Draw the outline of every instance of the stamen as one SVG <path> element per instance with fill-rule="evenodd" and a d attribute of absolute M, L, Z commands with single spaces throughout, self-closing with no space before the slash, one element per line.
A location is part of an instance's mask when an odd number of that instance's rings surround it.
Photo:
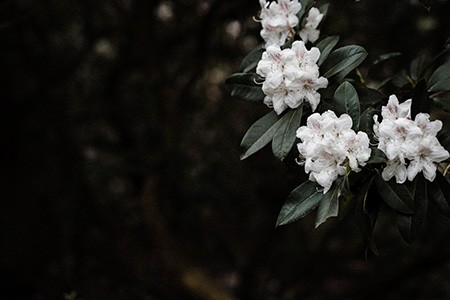
<path fill-rule="evenodd" d="M 447 176 L 448 171 L 449 173 L 450 168 L 450 164 L 448 164 L 443 173 L 444 176 Z"/>
<path fill-rule="evenodd" d="M 253 21 L 257 22 L 261 22 L 263 20 L 261 19 L 258 17 L 258 18 L 255 16 L 252 17 Z"/>
<path fill-rule="evenodd" d="M 306 161 L 304 158 L 303 158 L 297 157 L 299 158 L 295 158 L 296 163 L 301 166 L 305 165 Z"/>
<path fill-rule="evenodd" d="M 255 84 L 260 85 L 262 85 L 263 84 L 265 80 L 263 80 L 260 82 L 257 81 L 257 78 L 254 78 L 253 80 Z"/>

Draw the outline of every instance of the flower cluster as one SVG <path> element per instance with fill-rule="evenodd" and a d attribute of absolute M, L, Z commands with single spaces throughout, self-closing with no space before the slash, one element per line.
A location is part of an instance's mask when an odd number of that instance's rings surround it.
<path fill-rule="evenodd" d="M 437 168 L 435 164 L 443 161 L 449 157 L 449 153 L 440 144 L 435 135 L 442 129 L 442 122 L 438 120 L 434 121 L 429 120 L 430 116 L 425 113 L 418 113 L 413 121 L 411 118 L 411 99 L 400 104 L 396 96 L 391 94 L 387 106 L 382 106 L 382 122 L 378 122 L 378 116 L 374 116 L 374 129 L 375 135 L 379 142 L 377 147 L 386 154 L 388 160 L 387 165 L 382 172 L 383 179 L 387 181 L 395 176 L 397 183 L 404 183 L 407 179 L 412 181 L 419 172 L 423 172 L 424 177 L 429 181 L 433 181 L 436 175 Z"/>
<path fill-rule="evenodd" d="M 360 170 L 359 166 L 364 166 L 369 158 L 371 153 L 369 146 L 369 140 L 367 134 L 360 131 L 356 133 L 352 129 L 352 120 L 349 115 L 343 114 L 338 118 L 334 112 L 329 110 L 325 112 L 321 115 L 317 113 L 312 114 L 307 120 L 307 125 L 300 127 L 297 131 L 297 136 L 302 142 L 297 144 L 301 156 L 304 160 L 305 172 L 309 174 L 309 180 L 316 182 L 324 188 L 324 194 L 330 189 L 334 180 L 340 175 L 346 175 L 349 169 L 358 173 Z"/>
<path fill-rule="evenodd" d="M 250 126 L 241 143 L 243 160 L 271 143 L 274 156 L 282 161 L 290 158 L 295 144 L 299 154 L 297 163 L 301 165 L 309 178 L 292 191 L 279 213 L 276 226 L 293 222 L 317 208 L 316 227 L 329 218 L 348 212 L 348 208 L 353 206 L 358 217 L 354 220 L 363 228 L 371 248 L 376 219 L 371 216 L 382 200 L 396 212 L 400 234 L 409 244 L 417 238 L 426 213 L 428 199 L 433 201 L 442 212 L 450 217 L 448 206 L 450 202 L 449 185 L 444 176 L 448 176 L 450 154 L 440 143 L 436 136 L 443 126 L 440 120 L 430 121 L 429 108 L 441 107 L 448 111 L 447 95 L 449 91 L 450 61 L 446 62 L 432 71 L 433 64 L 429 64 L 426 69 L 416 67 L 417 61 L 422 61 L 424 56 L 416 57 L 408 68 L 399 68 L 394 75 L 408 78 L 411 84 L 404 84 L 391 79 L 383 80 L 378 89 L 369 88 L 369 84 L 375 86 L 379 83 L 363 78 L 363 74 L 356 69 L 369 54 L 363 47 L 356 45 L 345 45 L 336 49 L 340 36 L 328 36 L 317 42 L 321 33 L 319 27 L 328 12 L 328 4 L 324 4 L 320 9 L 313 7 L 317 1 L 310 0 L 277 0 L 259 0 L 261 7 L 262 36 L 265 42 L 264 47 L 258 46 L 245 57 L 240 66 L 240 73 L 234 74 L 225 82 L 225 86 L 232 96 L 242 100 L 265 104 L 274 109 Z M 375 59 L 373 66 L 399 55 L 393 52 Z M 400 103 L 394 94 L 398 91 L 404 95 L 413 94 L 415 98 Z M 442 167 L 447 163 L 443 176 L 437 173 L 439 163 Z M 449 143 L 448 132 L 443 134 L 442 144 Z M 426 57 L 430 61 L 437 62 L 442 52 L 435 57 Z M 380 109 L 382 113 L 374 116 L 371 123 L 371 116 Z M 367 135 L 373 136 L 372 145 Z M 414 183 L 403 185 L 408 180 Z M 382 107 L 386 98 L 388 103 Z"/>
<path fill-rule="evenodd" d="M 300 36 L 302 40 L 306 43 L 309 41 L 314 42 L 319 38 L 320 32 L 317 28 L 319 24 L 323 18 L 324 15 L 320 13 L 319 9 L 318 9 L 314 7 L 312 8 L 311 8 L 306 19 L 306 23 L 299 33 Z"/>
<path fill-rule="evenodd" d="M 311 106 L 314 112 L 320 101 L 320 95 L 316 90 L 327 87 L 328 83 L 327 79 L 323 77 L 319 77 L 319 68 L 317 64 L 320 54 L 319 48 L 312 47 L 311 50 L 307 50 L 303 41 L 297 41 L 292 44 L 292 48 L 282 49 L 277 45 L 272 45 L 267 48 L 257 66 L 256 73 L 265 78 L 262 87 L 265 96 L 264 103 L 272 108 L 279 114 L 284 111 L 287 107 L 294 108 L 298 107 L 305 99 Z"/>
<path fill-rule="evenodd" d="M 276 2 L 268 2 L 265 0 L 260 0 L 261 9 L 260 18 L 263 29 L 261 31 L 261 35 L 265 42 L 265 47 L 275 44 L 280 46 L 284 45 L 288 36 L 293 33 L 293 28 L 298 25 L 299 21 L 297 14 L 301 8 L 301 4 L 296 0 L 279 0 Z"/>

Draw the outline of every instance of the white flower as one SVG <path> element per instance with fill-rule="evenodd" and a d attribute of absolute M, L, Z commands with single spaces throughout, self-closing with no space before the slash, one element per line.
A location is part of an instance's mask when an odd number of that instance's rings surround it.
<path fill-rule="evenodd" d="M 395 160 L 388 160 L 386 167 L 383 169 L 382 173 L 382 177 L 385 181 L 389 181 L 392 177 L 396 176 L 396 182 L 401 184 L 405 182 L 407 177 L 407 170 L 405 164 L 406 163 L 399 162 L 401 161 L 397 158 L 393 159 Z"/>
<path fill-rule="evenodd" d="M 351 169 L 355 171 L 359 171 L 358 165 L 365 166 L 366 162 L 370 157 L 371 151 L 368 146 L 369 146 L 369 140 L 367 134 L 361 131 L 356 134 L 353 130 L 351 130 L 342 133 L 346 142 L 345 148 L 347 149 L 347 157 L 349 161 L 349 165 Z"/>
<path fill-rule="evenodd" d="M 257 73 L 262 76 L 266 78 L 263 85 L 263 89 L 270 90 L 274 90 L 282 84 L 284 80 L 283 69 L 284 71 L 284 60 L 282 56 L 282 51 L 279 46 L 273 45 L 268 47 L 262 55 L 262 57 L 257 66 Z"/>
<path fill-rule="evenodd" d="M 399 103 L 398 99 L 395 95 L 391 95 L 386 106 L 382 106 L 382 115 L 383 119 L 395 120 L 399 118 L 410 118 L 410 115 L 411 99 L 409 99 L 404 102 L 400 104 Z"/>
<path fill-rule="evenodd" d="M 407 179 L 412 181 L 419 172 L 423 172 L 424 177 L 429 181 L 433 181 L 436 175 L 437 168 L 435 164 L 443 161 L 449 157 L 449 153 L 440 144 L 436 137 L 437 132 L 442 128 L 442 122 L 438 120 L 434 121 L 429 121 L 429 115 L 424 113 L 420 113 L 416 115 L 415 120 L 411 120 L 411 99 L 400 104 L 396 96 L 391 94 L 387 105 L 382 107 L 382 123 L 378 122 L 378 117 L 374 115 L 374 133 L 379 142 L 377 147 L 383 151 L 388 159 L 387 166 L 383 169 L 382 176 L 386 182 L 395 176 L 397 183 L 404 183 Z"/>
<path fill-rule="evenodd" d="M 416 151 L 408 153 L 408 157 L 411 161 L 408 168 L 408 178 L 411 182 L 418 173 L 422 171 L 425 178 L 430 181 L 433 181 L 436 175 L 436 170 L 437 168 L 435 164 L 444 161 L 449 157 L 449 153 L 441 146 L 436 136 L 437 132 L 442 128 L 442 122 L 438 120 L 430 122 L 429 119 L 429 115 L 424 113 L 420 113 L 416 115 L 414 122 L 418 128 L 420 128 L 422 132 L 422 136 L 419 140 L 415 148 Z"/>
<path fill-rule="evenodd" d="M 267 48 L 257 66 L 256 73 L 265 78 L 262 89 L 266 96 L 263 102 L 270 107 L 273 107 L 277 114 L 281 114 L 287 107 L 296 108 L 306 100 L 311 106 L 314 112 L 320 101 L 320 95 L 316 90 L 327 87 L 329 81 L 325 78 L 320 76 L 317 64 L 320 54 L 319 49 L 314 47 L 309 50 L 306 49 L 303 41 L 297 41 L 293 43 L 291 48 L 281 50 L 280 46 L 276 45 L 272 45 Z"/>
<path fill-rule="evenodd" d="M 425 113 L 420 113 L 416 115 L 415 120 L 416 125 L 423 131 L 423 133 L 427 135 L 436 136 L 438 132 L 442 129 L 442 123 L 440 120 L 436 120 L 432 122 L 429 121 L 429 115 Z"/>
<path fill-rule="evenodd" d="M 260 18 L 263 29 L 261 31 L 261 35 L 265 42 L 265 47 L 275 44 L 280 46 L 284 45 L 288 36 L 293 34 L 293 28 L 298 25 L 299 20 L 297 14 L 301 8 L 301 4 L 296 0 L 279 0 L 276 2 L 268 2 L 265 0 L 260 0 L 261 9 Z"/>
<path fill-rule="evenodd" d="M 418 150 L 416 154 L 413 158 L 408 167 L 407 174 L 408 172 L 408 178 L 411 182 L 419 172 L 423 172 L 424 177 L 428 180 L 433 181 L 436 175 L 436 170 L 437 168 L 434 162 L 440 162 L 448 158 L 449 154 L 439 143 L 436 137 L 429 136 L 423 138 L 420 142 L 418 146 Z"/>
<path fill-rule="evenodd" d="M 309 41 L 314 42 L 319 38 L 320 32 L 317 28 L 319 24 L 323 18 L 324 15 L 320 13 L 319 9 L 318 9 L 314 7 L 309 10 L 308 16 L 306 18 L 306 23 L 299 33 L 300 36 L 302 40 L 306 43 Z"/>
<path fill-rule="evenodd" d="M 316 182 L 324 188 L 324 194 L 330 189 L 334 181 L 340 175 L 345 175 L 348 168 L 353 171 L 360 172 L 359 166 L 364 166 L 369 158 L 371 151 L 369 147 L 369 140 L 367 134 L 363 132 L 356 133 L 351 129 L 352 125 L 352 120 L 349 115 L 343 114 L 338 118 L 333 111 L 326 111 L 321 115 L 317 113 L 312 114 L 307 120 L 307 124 L 298 129 L 296 135 L 302 141 L 297 146 L 301 156 L 304 160 L 305 173 L 309 173 L 309 179 Z"/>
<path fill-rule="evenodd" d="M 378 148 L 384 152 L 388 159 L 392 160 L 398 157 L 403 164 L 408 156 L 408 152 L 416 152 L 417 141 L 422 135 L 422 131 L 414 122 L 409 119 L 404 118 L 400 118 L 396 120 L 391 120 L 387 119 L 382 121 L 379 126 L 379 143 Z"/>

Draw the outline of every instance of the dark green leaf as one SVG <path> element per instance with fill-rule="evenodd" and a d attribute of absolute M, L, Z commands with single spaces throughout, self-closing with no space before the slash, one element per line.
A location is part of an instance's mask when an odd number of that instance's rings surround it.
<path fill-rule="evenodd" d="M 411 82 L 408 75 L 406 70 L 404 69 L 402 69 L 394 75 L 392 79 L 392 83 L 397 87 L 400 88 L 405 86 L 406 85 L 411 84 Z"/>
<path fill-rule="evenodd" d="M 373 137 L 373 130 L 374 122 L 373 118 L 379 111 L 371 107 L 370 107 L 363 111 L 360 117 L 360 119 L 359 130 L 363 131 L 367 133 L 369 137 Z"/>
<path fill-rule="evenodd" d="M 421 173 L 419 173 L 413 182 L 411 193 L 412 193 L 416 209 L 416 213 L 413 215 L 407 215 L 397 212 L 397 223 L 400 232 L 402 236 L 407 243 L 411 243 L 415 241 L 419 235 L 426 217 L 427 207 L 427 198 L 426 183 L 425 179 Z"/>
<path fill-rule="evenodd" d="M 306 181 L 292 191 L 287 200 L 281 209 L 276 224 L 276 226 L 284 225 L 295 221 L 301 218 L 317 207 L 325 195 L 319 191 L 319 186 L 315 183 L 310 181 Z"/>
<path fill-rule="evenodd" d="M 336 75 L 337 80 L 341 80 L 350 72 L 354 69 L 366 58 L 367 54 L 366 50 L 363 47 L 355 45 L 350 45 L 339 48 L 333 51 L 324 62 L 322 66 L 322 70 L 323 76 L 328 78 L 334 75 Z"/>
<path fill-rule="evenodd" d="M 380 175 L 375 178 L 375 183 L 380 195 L 385 202 L 391 207 L 396 210 L 405 214 L 413 214 L 415 211 L 415 207 L 411 193 L 409 191 L 404 184 L 398 184 L 393 180 L 386 182 Z"/>
<path fill-rule="evenodd" d="M 281 123 L 273 138 L 272 143 L 272 147 L 273 153 L 278 159 L 283 160 L 287 156 L 295 142 L 296 138 L 296 132 L 300 125 L 301 120 L 303 111 L 303 104 L 298 109 L 288 111 L 280 120 Z"/>
<path fill-rule="evenodd" d="M 279 124 L 278 122 L 279 118 L 277 114 L 273 111 L 272 111 L 260 119 L 253 124 L 249 129 L 243 138 L 241 143 L 241 147 L 242 151 L 241 160 L 242 160 L 253 154 L 258 151 L 266 145 L 272 140 L 273 136 L 278 128 Z"/>
<path fill-rule="evenodd" d="M 370 67 L 368 72 L 368 76 L 371 76 L 375 71 L 380 70 L 381 66 L 386 62 L 402 55 L 402 53 L 398 52 L 391 52 L 393 53 L 388 53 L 380 55 L 380 56 L 375 59 Z"/>
<path fill-rule="evenodd" d="M 317 214 L 315 226 L 316 228 L 326 221 L 329 218 L 338 216 L 339 208 L 339 197 L 341 194 L 341 188 L 342 178 L 336 179 L 331 188 L 324 196 L 321 202 L 320 202 Z"/>
<path fill-rule="evenodd" d="M 440 91 L 450 90 L 450 61 L 446 63 L 437 68 L 433 74 L 431 76 L 429 80 L 428 86 L 429 88 L 429 92 L 433 92 Z"/>
<path fill-rule="evenodd" d="M 379 255 L 374 239 L 374 230 L 378 214 L 378 207 L 380 202 L 377 201 L 378 195 L 372 190 L 375 176 L 367 178 L 359 187 L 358 192 L 356 198 L 356 202 L 354 212 L 354 220 L 358 228 L 363 235 L 367 243 L 366 248 L 366 257 L 369 250 L 375 255 Z"/>
<path fill-rule="evenodd" d="M 321 14 L 323 14 L 323 19 L 322 17 L 321 23 L 323 23 L 323 22 L 326 17 L 328 13 L 329 5 L 329 3 L 323 5 L 318 8 Z"/>
<path fill-rule="evenodd" d="M 424 7 L 426 9 L 429 11 L 431 8 L 432 0 L 419 0 L 419 1 Z"/>
<path fill-rule="evenodd" d="M 339 202 L 339 211 L 338 216 L 339 214 L 339 220 L 343 220 L 345 217 L 353 207 L 355 203 L 355 198 L 354 194 L 350 193 L 345 193 L 347 194 L 342 195 L 338 198 Z"/>
<path fill-rule="evenodd" d="M 349 178 L 348 176 L 344 176 L 342 180 L 340 192 L 340 194 L 338 197 L 338 204 L 339 210 L 338 214 L 339 216 L 339 220 L 341 220 L 345 218 L 345 217 L 348 213 L 353 207 L 355 203 L 355 196 L 350 190 L 350 183 Z"/>
<path fill-rule="evenodd" d="M 349 115 L 352 119 L 353 123 L 352 129 L 356 131 L 359 127 L 360 119 L 360 108 L 359 99 L 355 89 L 349 82 L 345 81 L 339 86 L 335 92 L 334 97 L 334 102 L 335 112 L 338 116 L 344 113 Z"/>
<path fill-rule="evenodd" d="M 263 79 L 257 75 L 252 73 L 237 73 L 230 76 L 225 82 L 225 88 L 227 89 L 231 96 L 235 97 L 241 100 L 255 102 L 262 102 L 265 96 L 262 90 L 262 84 L 256 83 L 262 81 Z"/>
<path fill-rule="evenodd" d="M 373 238 L 374 237 L 369 237 L 368 240 L 368 244 L 366 248 L 366 254 L 365 252 L 366 259 L 367 261 L 368 254 L 368 250 L 370 250 L 374 255 L 379 256 L 379 252 L 375 242 Z"/>
<path fill-rule="evenodd" d="M 450 38 L 449 38 L 445 41 L 444 46 L 445 49 L 450 49 Z"/>
<path fill-rule="evenodd" d="M 320 51 L 320 56 L 317 63 L 318 66 L 321 66 L 322 64 L 326 59 L 329 55 L 331 51 L 336 45 L 338 42 L 340 38 L 339 36 L 331 36 L 325 38 L 319 42 L 318 42 L 316 46 Z"/>
<path fill-rule="evenodd" d="M 437 171 L 435 180 L 428 185 L 430 185 L 429 194 L 430 197 L 439 209 L 443 214 L 450 218 L 450 186 L 448 182 L 443 175 Z"/>
<path fill-rule="evenodd" d="M 377 148 L 373 147 L 371 147 L 371 155 L 368 161 L 367 162 L 368 164 L 372 164 L 385 163 L 387 160 L 387 158 L 384 152 L 381 150 Z"/>
<path fill-rule="evenodd" d="M 411 107 L 411 118 L 414 119 L 417 114 L 422 112 L 423 113 L 429 113 L 429 105 L 427 87 L 427 83 L 425 79 L 421 79 L 416 85 L 413 92 Z"/>
<path fill-rule="evenodd" d="M 398 52 L 391 52 L 393 53 L 388 53 L 380 55 L 380 56 L 373 61 L 372 66 L 372 67 L 377 65 L 381 63 L 396 57 L 398 57 L 402 55 L 402 53 Z"/>
<path fill-rule="evenodd" d="M 442 91 L 444 92 L 439 92 L 431 96 L 433 98 L 431 98 L 434 104 L 446 111 L 450 111 L 450 91 Z"/>
<path fill-rule="evenodd" d="M 356 200 L 354 212 L 354 220 L 358 228 L 365 237 L 369 237 L 372 236 L 372 232 L 373 228 L 370 216 L 366 208 L 366 203 L 368 200 L 370 194 L 369 192 L 374 180 L 373 176 L 366 181 L 362 183 L 356 196 Z"/>
<path fill-rule="evenodd" d="M 356 225 L 360 231 L 363 235 L 366 241 L 366 259 L 369 251 L 378 256 L 379 255 L 377 247 L 374 240 L 374 230 L 378 215 L 378 207 L 370 209 L 367 207 L 372 205 L 368 204 L 373 200 L 373 191 L 371 190 L 375 176 L 366 181 L 362 184 L 356 197 L 356 199 L 354 218 Z M 372 199 L 368 198 L 372 196 Z"/>
<path fill-rule="evenodd" d="M 372 196 L 370 193 L 370 189 L 374 186 L 374 182 L 376 177 L 372 172 L 372 176 L 368 181 L 367 185 L 367 189 L 365 192 L 363 199 L 362 208 L 365 213 L 370 215 L 377 211 L 380 203 L 380 201 L 376 202 L 372 201 L 369 200 L 371 200 L 370 196 Z"/>
<path fill-rule="evenodd" d="M 426 69 L 429 64 L 431 60 L 430 59 L 427 55 L 423 54 L 421 54 L 413 60 L 410 66 L 410 72 L 411 78 L 417 81 L 423 77 L 425 73 Z"/>
<path fill-rule="evenodd" d="M 265 50 L 264 46 L 263 45 L 259 45 L 249 53 L 247 55 L 242 61 L 239 69 L 240 71 L 245 73 L 250 71 L 251 70 L 256 67 L 262 56 L 262 54 Z"/>
<path fill-rule="evenodd" d="M 447 149 L 450 145 L 450 132 L 446 131 L 448 132 L 443 133 L 438 136 L 438 139 L 440 143 L 443 147 Z"/>
<path fill-rule="evenodd" d="M 374 89 L 372 89 L 362 85 L 356 85 L 354 86 L 359 96 L 359 101 L 360 99 L 361 104 L 365 105 L 365 106 L 378 104 L 383 99 L 383 95 L 378 91 Z"/>

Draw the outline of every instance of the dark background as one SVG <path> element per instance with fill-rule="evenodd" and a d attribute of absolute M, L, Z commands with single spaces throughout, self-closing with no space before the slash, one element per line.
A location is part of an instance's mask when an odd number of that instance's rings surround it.
<path fill-rule="evenodd" d="M 260 42 L 259 24 L 252 20 L 260 8 L 257 0 L 202 1 L 86 0 L 2 0 L 0 6 L 0 126 L 0 299 L 448 299 L 450 295 L 450 222 L 432 207 L 420 239 L 410 247 L 400 239 L 391 211 L 383 210 L 374 236 L 381 255 L 366 258 L 365 241 L 350 219 L 332 220 L 314 230 L 314 213 L 292 225 L 274 228 L 279 209 L 289 193 L 301 180 L 292 169 L 292 161 L 285 163 L 275 160 L 268 148 L 244 161 L 239 161 L 239 143 L 247 128 L 270 109 L 262 105 L 240 102 L 229 97 L 223 87 L 223 80 L 238 69 L 241 58 Z M 437 54 L 450 34 L 450 1 L 432 1 L 429 11 L 417 1 L 342 1 L 333 1 L 321 32 L 341 35 L 341 44 L 357 43 L 369 51 L 369 62 L 382 53 L 398 51 L 405 55 L 379 72 L 380 79 L 399 67 L 407 67 L 412 58 L 422 53 Z"/>

